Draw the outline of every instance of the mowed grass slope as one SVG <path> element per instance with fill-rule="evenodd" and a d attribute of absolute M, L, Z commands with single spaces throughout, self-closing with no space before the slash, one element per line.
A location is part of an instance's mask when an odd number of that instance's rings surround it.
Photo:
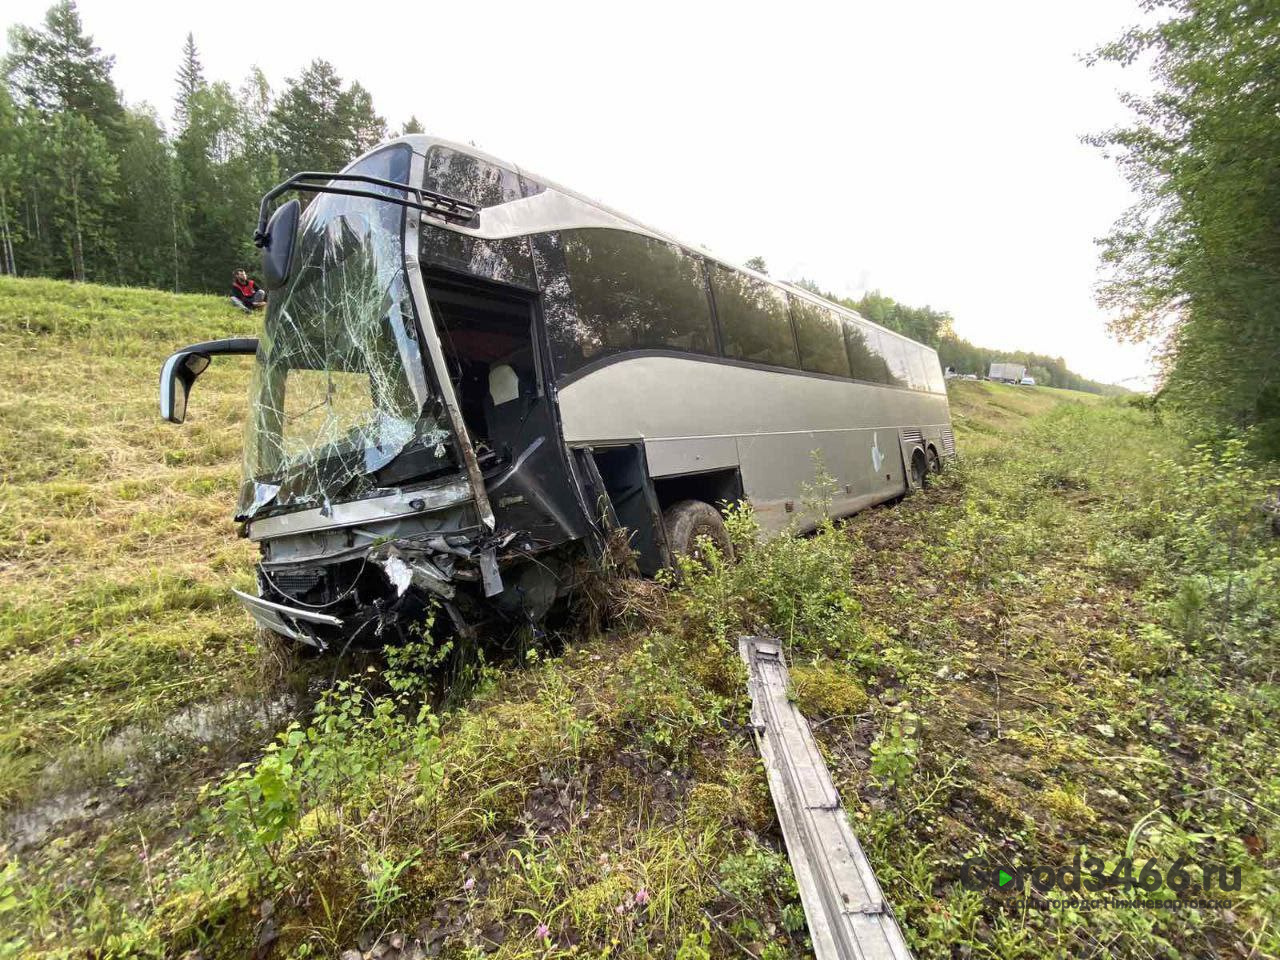
<path fill-rule="evenodd" d="M 156 411 L 159 365 L 172 350 L 189 342 L 252 331 L 252 322 L 219 298 L 2 277 L 0 286 L 0 672 L 0 804 L 22 803 L 38 785 L 37 772 L 93 746 L 124 725 L 152 723 L 186 701 L 213 696 L 243 681 L 256 665 L 254 634 L 229 594 L 231 585 L 251 586 L 251 550 L 235 533 L 230 518 L 236 493 L 249 361 L 240 358 L 218 361 L 194 390 L 189 422 L 181 428 L 161 422 Z"/>
<path fill-rule="evenodd" d="M 1092 394 L 1041 386 L 1015 386 L 986 381 L 968 381 L 957 379 L 947 382 L 953 425 L 957 438 L 967 453 L 975 453 L 999 444 L 1031 417 L 1046 413 L 1061 403 L 1101 403 L 1102 397 Z"/>

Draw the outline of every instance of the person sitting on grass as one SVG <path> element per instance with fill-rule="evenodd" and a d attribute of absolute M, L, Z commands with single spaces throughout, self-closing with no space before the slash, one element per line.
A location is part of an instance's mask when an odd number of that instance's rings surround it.
<path fill-rule="evenodd" d="M 231 298 L 232 303 L 246 311 L 260 309 L 266 306 L 266 292 L 253 279 L 249 278 L 245 270 L 239 269 L 233 273 L 232 281 Z"/>

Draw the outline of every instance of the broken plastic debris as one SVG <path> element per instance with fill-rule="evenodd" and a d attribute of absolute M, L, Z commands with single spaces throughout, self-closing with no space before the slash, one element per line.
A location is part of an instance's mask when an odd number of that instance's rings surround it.
<path fill-rule="evenodd" d="M 397 596 L 403 596 L 413 580 L 412 569 L 398 556 L 391 556 L 383 562 L 383 568 L 389 582 L 395 587 Z"/>

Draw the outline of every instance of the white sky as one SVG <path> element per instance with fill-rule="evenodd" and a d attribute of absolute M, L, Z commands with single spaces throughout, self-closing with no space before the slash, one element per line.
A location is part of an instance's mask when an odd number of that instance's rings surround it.
<path fill-rule="evenodd" d="M 238 84 L 256 62 L 277 88 L 314 56 L 331 60 L 345 79 L 360 79 L 394 130 L 415 113 L 429 132 L 475 144 L 736 261 L 760 254 L 779 279 L 810 278 L 833 292 L 855 296 L 877 288 L 900 301 L 951 311 L 959 334 L 981 345 L 1062 355 L 1077 372 L 1114 383 L 1150 373 L 1146 348 L 1115 344 L 1093 299 L 1099 238 L 1132 198 L 1114 165 L 1078 138 L 1126 119 L 1116 92 L 1146 85 L 1139 72 L 1083 66 L 1078 55 L 1114 37 L 1139 17 L 1136 0 L 1082 0 L 1060 5 L 1011 0 L 832 3 L 715 3 L 578 4 L 379 2 L 228 2 L 209 4 L 80 0 L 81 16 L 100 47 L 116 56 L 115 79 L 129 102 L 148 101 L 168 118 L 181 45 L 193 30 L 208 76 Z M 6 0 L 0 23 L 39 23 L 48 0 Z"/>

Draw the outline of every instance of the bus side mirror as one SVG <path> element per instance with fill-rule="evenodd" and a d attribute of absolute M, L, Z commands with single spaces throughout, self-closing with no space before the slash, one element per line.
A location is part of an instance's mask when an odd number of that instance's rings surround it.
<path fill-rule="evenodd" d="M 258 338 L 230 338 L 192 345 L 171 355 L 163 365 L 160 378 L 160 416 L 166 421 L 179 424 L 184 422 L 190 392 L 197 378 L 208 368 L 213 355 L 250 355 L 256 353 L 258 346 Z"/>
<path fill-rule="evenodd" d="M 289 279 L 301 208 L 300 202 L 295 198 L 277 209 L 268 222 L 262 242 L 262 273 L 264 286 L 269 290 L 282 288 Z"/>

